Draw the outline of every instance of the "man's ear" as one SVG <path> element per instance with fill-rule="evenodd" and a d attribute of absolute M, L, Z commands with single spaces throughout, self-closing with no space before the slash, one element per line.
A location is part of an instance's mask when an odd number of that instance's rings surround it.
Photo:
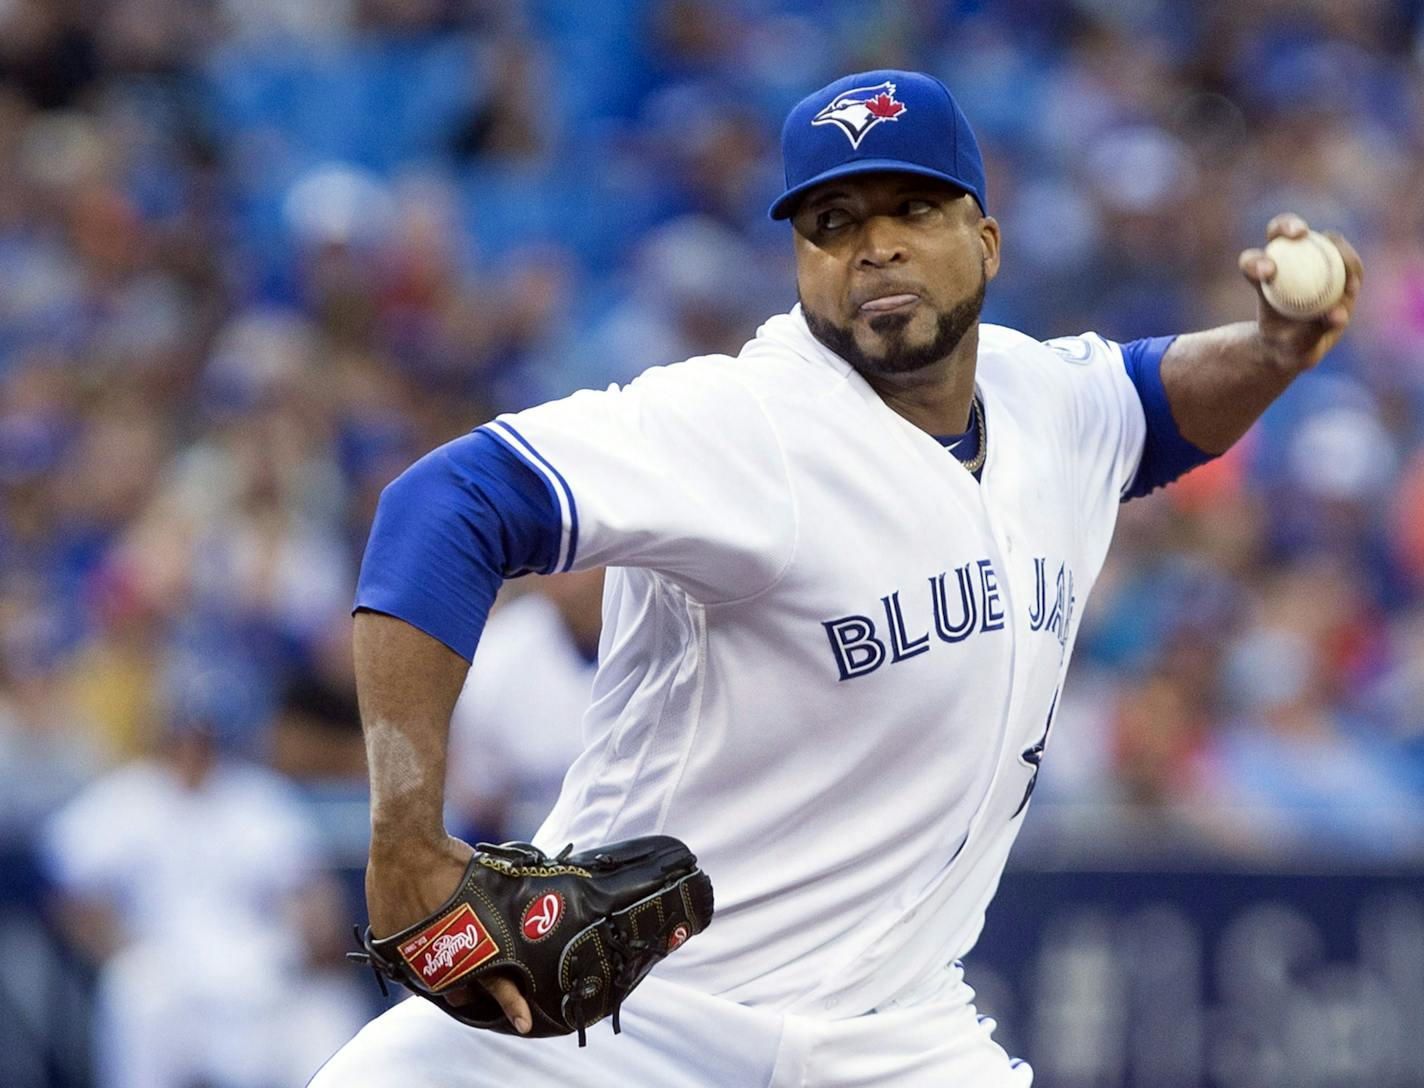
<path fill-rule="evenodd" d="M 996 276 L 1000 266 L 1000 257 L 1001 237 L 999 225 L 993 217 L 984 215 L 979 224 L 979 233 L 984 259 L 986 278 L 992 280 Z"/>

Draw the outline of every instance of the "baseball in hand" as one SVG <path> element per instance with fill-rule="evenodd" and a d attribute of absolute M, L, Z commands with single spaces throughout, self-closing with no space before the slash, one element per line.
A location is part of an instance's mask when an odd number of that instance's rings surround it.
<path fill-rule="evenodd" d="M 1346 281 L 1346 271 L 1343 259 L 1337 247 L 1325 236 L 1313 230 L 1301 238 L 1278 237 L 1266 244 L 1265 255 L 1275 263 L 1276 275 L 1261 286 L 1268 303 L 1280 314 L 1296 320 L 1316 319 L 1328 313 L 1342 298 Z"/>

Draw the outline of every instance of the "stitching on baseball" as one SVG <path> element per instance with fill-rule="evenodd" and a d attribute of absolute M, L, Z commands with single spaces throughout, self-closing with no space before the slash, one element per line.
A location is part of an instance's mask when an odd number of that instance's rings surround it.
<path fill-rule="evenodd" d="M 1326 265 L 1327 275 L 1326 285 L 1312 295 L 1302 297 L 1282 295 L 1277 289 L 1274 293 L 1280 302 L 1299 314 L 1306 314 L 1324 306 L 1325 301 L 1329 296 L 1329 288 L 1332 277 L 1328 275 L 1333 266 L 1330 252 L 1324 247 L 1333 245 L 1328 238 L 1311 233 L 1306 235 L 1303 240 L 1309 242 L 1321 256 Z M 1343 296 L 1343 281 L 1340 289 Z"/>

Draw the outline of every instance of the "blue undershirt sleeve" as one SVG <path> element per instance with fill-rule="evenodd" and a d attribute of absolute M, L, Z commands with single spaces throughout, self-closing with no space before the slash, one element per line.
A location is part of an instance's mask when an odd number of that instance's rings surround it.
<path fill-rule="evenodd" d="M 362 563 L 354 608 L 390 614 L 434 637 L 470 661 L 502 580 L 531 572 L 548 573 L 556 562 L 562 531 L 562 517 L 546 482 L 501 442 L 484 430 L 476 430 L 432 451 L 401 474 L 382 492 Z"/>
<path fill-rule="evenodd" d="M 1146 422 L 1146 435 L 1142 457 L 1135 477 L 1123 494 L 1123 501 L 1146 495 L 1155 489 L 1173 481 L 1191 469 L 1214 458 L 1182 436 L 1172 415 L 1160 372 L 1162 358 L 1176 336 L 1133 340 L 1121 345 L 1125 368 L 1142 404 Z"/>

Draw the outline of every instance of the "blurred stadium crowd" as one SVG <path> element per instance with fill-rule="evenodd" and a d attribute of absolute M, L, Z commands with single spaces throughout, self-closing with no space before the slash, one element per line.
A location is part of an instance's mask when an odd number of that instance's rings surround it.
<path fill-rule="evenodd" d="M 1146 826 L 1255 859 L 1318 850 L 1397 863 L 1424 857 L 1424 95 L 1424 6 L 1417 0 L 943 0 L 600 0 L 0 0 L 0 840 L 79 901 L 109 897 L 112 933 L 89 949 L 99 961 L 155 924 L 132 899 L 173 827 L 207 818 L 174 802 L 125 860 L 97 858 L 88 838 L 127 819 L 121 790 L 158 765 L 198 778 L 239 758 L 270 768 L 242 802 L 311 823 L 311 797 L 359 798 L 364 783 L 348 646 L 350 594 L 376 495 L 406 463 L 494 414 L 699 353 L 736 350 L 764 317 L 795 302 L 787 228 L 764 217 L 778 184 L 777 128 L 790 104 L 838 74 L 880 66 L 919 67 L 945 79 L 979 130 L 1006 258 L 984 316 L 1043 338 L 1094 329 L 1118 340 L 1203 327 L 1254 313 L 1234 259 L 1282 209 L 1351 237 L 1369 273 L 1355 328 L 1233 453 L 1163 493 L 1124 507 L 1117 543 L 1091 603 L 1041 788 L 1036 819 L 1092 828 Z M 325 848 L 351 863 L 351 835 L 317 824 L 309 845 L 279 862 L 252 843 L 251 923 Z M 190 842 L 193 858 L 235 844 Z"/>

